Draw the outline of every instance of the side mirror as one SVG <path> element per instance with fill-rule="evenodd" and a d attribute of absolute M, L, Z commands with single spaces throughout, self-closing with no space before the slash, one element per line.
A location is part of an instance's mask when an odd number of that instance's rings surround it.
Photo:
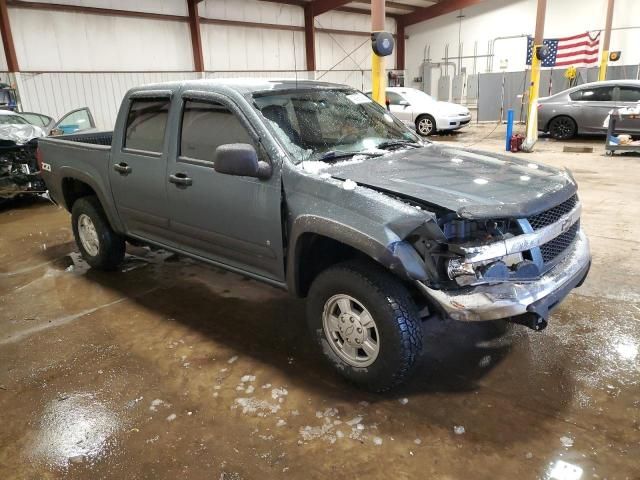
<path fill-rule="evenodd" d="M 266 162 L 258 160 L 258 156 L 254 147 L 249 144 L 237 143 L 222 145 L 216 148 L 214 159 L 214 168 L 216 172 L 229 175 L 255 177 L 261 179 L 265 179 L 270 177 L 272 172 L 271 166 Z"/>
<path fill-rule="evenodd" d="M 64 134 L 64 132 L 62 129 L 58 128 L 54 128 L 50 131 L 49 135 L 52 136 L 59 136 Z"/>
<path fill-rule="evenodd" d="M 410 104 L 408 101 L 404 100 L 400 100 L 399 103 L 399 105 L 406 107 L 411 105 Z"/>

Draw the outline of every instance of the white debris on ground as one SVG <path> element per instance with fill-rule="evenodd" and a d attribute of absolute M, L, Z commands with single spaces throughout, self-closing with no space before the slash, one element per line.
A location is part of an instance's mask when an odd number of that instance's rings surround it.
<path fill-rule="evenodd" d="M 281 407 L 278 403 L 271 403 L 265 400 L 260 400 L 254 397 L 239 397 L 234 400 L 234 404 L 231 409 L 241 408 L 243 414 L 254 414 L 260 417 L 264 417 L 268 415 L 277 413 Z"/>
<path fill-rule="evenodd" d="M 373 436 L 373 443 L 378 446 L 382 445 L 383 441 L 383 439 L 379 437 L 375 436 L 374 438 Z"/>
<path fill-rule="evenodd" d="M 256 379 L 255 375 L 243 375 L 245 376 L 241 377 L 240 381 L 244 383 L 248 382 L 252 382 Z"/>
<path fill-rule="evenodd" d="M 350 179 L 348 179 L 344 181 L 343 185 L 343 189 L 346 190 L 350 191 L 355 190 L 356 186 L 357 188 L 357 183 Z"/>
<path fill-rule="evenodd" d="M 339 439 L 347 437 L 351 439 L 362 441 L 366 438 L 364 431 L 368 428 L 376 428 L 375 424 L 366 428 L 362 423 L 363 417 L 357 416 L 346 422 L 341 421 L 338 408 L 330 407 L 322 411 L 316 411 L 316 417 L 322 419 L 322 423 L 318 425 L 307 425 L 298 429 L 301 439 L 298 443 L 302 443 L 318 439 L 325 441 L 331 444 L 335 443 Z M 346 427 L 347 433 L 344 432 Z"/>
<path fill-rule="evenodd" d="M 454 433 L 457 435 L 461 435 L 465 433 L 465 427 L 463 426 L 454 426 Z"/>
<path fill-rule="evenodd" d="M 409 404 L 407 403 L 409 402 L 408 398 L 401 398 L 400 400 L 399 398 L 399 403 L 403 405 Z"/>
<path fill-rule="evenodd" d="M 231 364 L 238 360 L 239 357 L 236 355 L 237 356 L 232 356 L 227 362 L 227 363 Z"/>
<path fill-rule="evenodd" d="M 574 439 L 570 437 L 565 436 L 561 436 L 563 437 L 560 437 L 560 441 L 563 446 L 567 448 L 572 447 L 574 444 Z"/>
<path fill-rule="evenodd" d="M 150 407 L 149 408 L 150 411 L 157 411 L 158 407 L 162 406 L 169 407 L 171 406 L 171 404 L 163 401 L 164 400 L 158 399 L 154 399 L 151 403 Z"/>
<path fill-rule="evenodd" d="M 177 417 L 178 416 L 174 413 L 173 413 L 166 417 L 166 420 L 170 422 L 175 420 Z"/>
<path fill-rule="evenodd" d="M 419 438 L 416 438 L 414 441 L 414 442 L 416 445 L 420 445 L 422 442 L 423 441 Z"/>
<path fill-rule="evenodd" d="M 249 394 L 253 393 L 255 389 L 254 386 L 250 385 L 245 389 L 245 393 Z"/>
<path fill-rule="evenodd" d="M 272 387 L 272 384 L 268 383 L 263 385 L 260 387 L 263 389 L 268 389 Z"/>
<path fill-rule="evenodd" d="M 277 424 L 276 422 L 276 427 L 281 427 L 286 425 L 288 423 L 283 419 L 278 419 Z"/>
<path fill-rule="evenodd" d="M 271 395 L 274 400 L 278 400 L 281 404 L 284 400 L 284 397 L 288 395 L 288 393 L 287 389 L 283 388 L 275 388 L 271 390 Z"/>

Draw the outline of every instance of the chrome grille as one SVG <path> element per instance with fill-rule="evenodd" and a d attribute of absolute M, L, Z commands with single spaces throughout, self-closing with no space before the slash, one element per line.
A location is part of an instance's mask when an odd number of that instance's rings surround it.
<path fill-rule="evenodd" d="M 576 221 L 569 229 L 552 240 L 544 244 L 539 247 L 541 252 L 542 258 L 545 263 L 551 262 L 568 248 L 574 240 L 580 227 L 580 221 Z"/>
<path fill-rule="evenodd" d="M 562 216 L 572 211 L 578 202 L 577 195 L 574 195 L 564 202 L 557 206 L 547 210 L 539 214 L 527 218 L 534 231 L 557 222 Z"/>

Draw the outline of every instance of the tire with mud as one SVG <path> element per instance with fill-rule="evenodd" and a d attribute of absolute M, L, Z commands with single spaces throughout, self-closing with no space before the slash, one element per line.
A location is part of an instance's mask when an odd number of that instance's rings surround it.
<path fill-rule="evenodd" d="M 76 243 L 83 257 L 92 268 L 109 271 L 114 270 L 120 265 L 124 258 L 126 246 L 124 237 L 116 233 L 111 227 L 97 197 L 93 196 L 86 196 L 75 201 L 72 208 L 72 227 Z"/>
<path fill-rule="evenodd" d="M 307 302 L 307 319 L 312 335 L 330 362 L 341 375 L 361 387 L 374 392 L 388 391 L 406 381 L 416 366 L 422 350 L 422 326 L 417 308 L 408 291 L 398 278 L 374 262 L 350 261 L 330 267 L 319 274 L 311 286 Z"/>

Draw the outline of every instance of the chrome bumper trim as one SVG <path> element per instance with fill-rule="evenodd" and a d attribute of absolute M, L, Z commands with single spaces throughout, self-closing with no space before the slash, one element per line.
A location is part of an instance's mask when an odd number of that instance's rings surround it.
<path fill-rule="evenodd" d="M 503 319 L 526 313 L 534 303 L 544 302 L 545 297 L 551 298 L 546 306 L 550 310 L 567 295 L 571 289 L 583 279 L 589 269 L 591 258 L 588 239 L 580 229 L 573 244 L 559 263 L 537 281 L 524 283 L 510 282 L 472 287 L 459 291 L 433 290 L 419 280 L 415 283 L 425 295 L 438 304 L 452 319 L 464 321 L 477 321 Z"/>
<path fill-rule="evenodd" d="M 475 263 L 499 258 L 507 255 L 526 251 L 544 244 L 552 240 L 566 231 L 580 219 L 581 211 L 581 205 L 579 201 L 573 210 L 563 216 L 556 222 L 533 232 L 511 237 L 500 241 L 485 245 L 474 247 L 459 247 L 458 252 L 465 256 L 465 261 L 469 263 Z"/>

